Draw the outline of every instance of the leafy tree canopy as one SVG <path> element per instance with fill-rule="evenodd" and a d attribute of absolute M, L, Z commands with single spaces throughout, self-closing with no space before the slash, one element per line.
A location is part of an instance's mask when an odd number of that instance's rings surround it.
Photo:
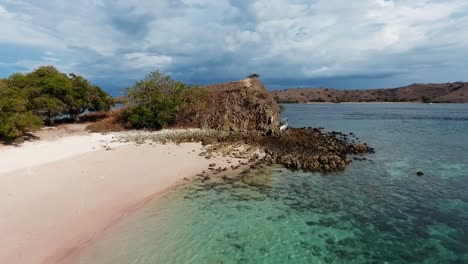
<path fill-rule="evenodd" d="M 78 119 L 79 115 L 86 111 L 108 111 L 113 104 L 112 98 L 104 91 L 99 87 L 91 84 L 84 78 L 71 73 L 69 77 L 52 66 L 43 66 L 28 74 L 18 73 L 12 74 L 9 78 L 0 80 L 0 139 L 5 140 L 10 140 L 21 135 L 25 132 L 38 128 L 44 121 L 52 125 L 56 119 L 68 116 Z"/>
<path fill-rule="evenodd" d="M 55 119 L 65 115 L 69 115 L 77 120 L 79 115 L 86 111 L 108 111 L 113 104 L 112 98 L 100 88 L 91 84 L 83 77 L 72 74 L 69 76 L 60 72 L 55 68 L 51 66 L 43 66 L 30 73 L 26 74 L 17 73 L 10 76 L 7 82 L 8 86 L 18 88 L 24 91 L 29 103 L 29 108 L 37 115 L 52 125 Z"/>
<path fill-rule="evenodd" d="M 156 71 L 151 73 L 143 80 L 138 82 L 131 88 L 127 89 L 127 94 L 130 104 L 130 108 L 124 113 L 123 117 L 135 128 L 159 129 L 169 125 L 173 124 L 177 114 L 184 104 L 185 99 L 190 92 L 191 87 L 180 82 L 174 81 L 171 77 L 160 72 Z"/>
<path fill-rule="evenodd" d="M 114 103 L 112 98 L 104 91 L 100 87 L 90 84 L 84 77 L 73 74 L 70 74 L 72 86 L 72 99 L 66 112 L 77 120 L 80 114 L 86 111 L 108 111 Z"/>
<path fill-rule="evenodd" d="M 0 140 L 5 141 L 10 141 L 28 131 L 37 128 L 42 125 L 42 120 L 33 114 L 33 112 L 28 110 L 28 103 L 23 91 L 17 88 L 11 88 L 7 86 L 2 82 L 0 85 Z"/>

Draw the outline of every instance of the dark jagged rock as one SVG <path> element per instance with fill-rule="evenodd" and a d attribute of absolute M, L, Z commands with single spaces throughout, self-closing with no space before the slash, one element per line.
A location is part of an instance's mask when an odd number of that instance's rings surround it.
<path fill-rule="evenodd" d="M 354 154 L 357 154 L 366 153 L 370 152 L 370 148 L 365 144 L 354 144 L 356 145 L 352 145 L 351 147 L 353 150 Z"/>
<path fill-rule="evenodd" d="M 327 133 L 317 128 L 291 128 L 280 133 L 268 136 L 259 131 L 242 132 L 228 131 L 217 131 L 213 130 L 183 133 L 171 135 L 163 140 L 178 142 L 194 142 L 209 141 L 213 145 L 234 145 L 243 144 L 258 148 L 264 151 L 265 154 L 262 161 L 268 164 L 281 164 L 288 168 L 307 171 L 330 172 L 343 170 L 349 162 L 346 155 L 361 155 L 374 152 L 373 148 L 365 144 L 351 143 L 339 136 L 342 134 L 338 132 Z M 259 157 L 256 155 L 252 155 L 250 161 L 256 161 Z M 239 159 L 239 165 L 247 165 L 249 164 Z M 207 157 L 214 155 L 207 149 Z M 358 157 L 354 157 L 354 160 L 365 160 L 362 158 Z M 240 166 L 230 166 L 234 170 Z M 213 167 L 209 170 L 215 170 Z"/>
<path fill-rule="evenodd" d="M 329 172 L 343 170 L 348 163 L 346 157 L 347 154 L 358 154 L 371 153 L 373 149 L 363 144 L 348 144 L 346 140 L 337 137 L 342 133 L 334 131 L 328 134 L 324 133 L 319 129 L 313 128 L 291 128 L 277 136 L 267 137 L 262 139 L 262 146 L 264 146 L 266 154 L 265 161 L 271 164 L 281 164 L 288 168 L 301 170 Z"/>

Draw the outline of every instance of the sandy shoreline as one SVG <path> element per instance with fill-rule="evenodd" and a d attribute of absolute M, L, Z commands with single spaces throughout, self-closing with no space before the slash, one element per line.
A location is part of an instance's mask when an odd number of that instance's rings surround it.
<path fill-rule="evenodd" d="M 29 143 L 19 147 L 4 147 L 0 149 L 0 232 L 2 236 L 0 243 L 0 263 L 66 263 L 67 257 L 97 237 L 111 225 L 136 208 L 140 207 L 160 193 L 186 178 L 191 177 L 207 169 L 212 162 L 224 168 L 239 163 L 239 159 L 216 156 L 210 159 L 197 155 L 204 149 L 200 143 L 168 144 L 143 144 L 123 143 L 115 140 L 115 135 L 84 134 L 69 136 L 54 140 Z"/>

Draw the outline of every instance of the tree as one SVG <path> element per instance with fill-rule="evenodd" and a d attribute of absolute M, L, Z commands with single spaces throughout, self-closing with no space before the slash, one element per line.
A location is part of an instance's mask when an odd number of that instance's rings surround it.
<path fill-rule="evenodd" d="M 248 75 L 247 78 L 259 78 L 260 76 L 256 73 L 255 73 Z"/>
<path fill-rule="evenodd" d="M 72 98 L 71 102 L 67 106 L 67 114 L 68 114 L 77 121 L 79 121 L 79 117 L 83 112 L 88 111 L 108 111 L 114 104 L 113 99 L 105 92 L 99 87 L 94 85 L 91 85 L 88 80 L 80 76 L 70 73 L 72 88 Z"/>
<path fill-rule="evenodd" d="M 88 108 L 87 100 L 86 100 L 90 84 L 87 80 L 80 76 L 76 75 L 72 73 L 68 75 L 71 77 L 72 89 L 72 95 L 73 99 L 70 103 L 67 108 L 67 112 L 71 117 L 75 119 L 75 121 L 79 121 L 79 115 L 87 110 Z"/>
<path fill-rule="evenodd" d="M 67 105 L 71 104 L 73 100 L 72 95 L 72 84 L 70 79 L 66 75 L 59 72 L 58 70 L 51 66 L 43 66 L 30 73 L 25 75 L 19 74 L 12 75 L 10 78 L 10 87 L 13 87 L 21 89 L 25 92 L 29 103 L 29 108 L 38 116 L 39 116 L 49 124 L 53 125 L 54 121 L 57 117 L 66 113 Z"/>
<path fill-rule="evenodd" d="M 184 97 L 188 92 L 191 87 L 171 79 L 171 77 L 160 72 L 156 71 L 151 73 L 143 80 L 138 82 L 131 88 L 127 89 L 127 95 L 129 99 L 130 108 L 123 113 L 123 118 L 129 122 L 135 128 L 159 129 L 174 123 L 176 115 L 181 108 L 184 102 Z"/>
<path fill-rule="evenodd" d="M 12 74 L 8 79 L 0 79 L 0 140 L 11 140 L 21 135 L 26 132 L 40 127 L 44 121 L 53 126 L 55 119 L 62 118 L 70 116 L 78 120 L 80 114 L 86 111 L 100 111 L 109 110 L 113 103 L 112 98 L 104 91 L 100 87 L 90 84 L 85 78 L 70 73 L 70 77 L 60 72 L 52 66 L 40 67 L 32 72 L 27 74 L 19 73 Z"/>
<path fill-rule="evenodd" d="M 50 125 L 55 124 L 53 120 L 67 116 L 74 118 L 77 122 L 79 119 L 79 115 L 86 111 L 108 111 L 113 104 L 112 98 L 105 92 L 100 87 L 90 84 L 89 81 L 82 77 L 70 73 L 70 77 L 65 74 L 60 72 L 52 66 L 43 66 L 28 74 L 13 74 L 8 80 L 8 86 L 24 90 L 28 103 L 28 108 Z"/>
<path fill-rule="evenodd" d="M 24 94 L 20 89 L 8 87 L 3 81 L 0 85 L 0 140 L 6 141 L 10 141 L 28 131 L 36 129 L 42 125 L 42 120 L 34 115 L 32 111 L 28 111 L 27 107 L 28 103 Z"/>

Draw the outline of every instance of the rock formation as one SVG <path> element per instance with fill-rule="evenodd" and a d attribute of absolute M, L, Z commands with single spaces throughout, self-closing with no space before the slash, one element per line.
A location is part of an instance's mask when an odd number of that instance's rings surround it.
<path fill-rule="evenodd" d="M 206 91 L 205 98 L 207 107 L 204 109 L 204 113 L 198 113 L 198 123 L 201 128 L 225 131 L 243 132 L 258 131 L 263 133 L 274 134 L 279 133 L 279 108 L 272 95 L 266 89 L 259 79 L 255 78 L 249 78 L 239 81 L 222 84 L 211 85 L 202 88 Z"/>
<path fill-rule="evenodd" d="M 354 141 L 349 142 L 348 137 L 357 139 L 353 133 L 347 135 L 334 131 L 329 133 L 322 131 L 322 128 L 290 128 L 285 131 L 279 132 L 279 108 L 274 98 L 266 89 L 258 78 L 248 78 L 244 80 L 203 87 L 191 94 L 184 108 L 180 110 L 176 119 L 176 127 L 195 128 L 201 128 L 201 130 L 188 130 L 184 132 L 164 133 L 151 135 L 147 138 L 141 137 L 131 141 L 142 142 L 149 140 L 163 143 L 170 141 L 178 143 L 185 142 L 200 142 L 204 145 L 211 145 L 215 149 L 222 149 L 223 145 L 232 146 L 244 145 L 250 148 L 257 148 L 265 155 L 261 159 L 266 164 L 281 164 L 288 168 L 307 171 L 334 172 L 342 170 L 352 161 L 347 159 L 347 155 L 358 155 L 368 153 L 373 153 L 373 149 L 365 144 L 360 144 Z M 221 172 L 223 168 L 216 168 L 216 164 L 210 164 L 209 170 Z M 203 152 L 199 154 L 207 159 L 212 159 L 212 153 Z M 259 160 L 259 156 L 252 154 L 248 159 L 253 162 Z M 357 160 L 365 160 L 365 158 L 353 157 Z M 233 165 L 233 169 L 238 168 Z"/>
<path fill-rule="evenodd" d="M 202 142 L 203 145 L 210 147 L 199 155 L 210 159 L 215 151 L 220 151 L 224 154 L 228 153 L 235 158 L 245 158 L 252 162 L 259 160 L 260 156 L 256 152 L 251 150 L 259 149 L 265 155 L 260 159 L 267 164 L 280 164 L 291 169 L 308 171 L 331 172 L 344 170 L 346 166 L 351 161 L 347 159 L 348 155 L 354 156 L 355 160 L 366 160 L 366 158 L 355 156 L 358 155 L 375 152 L 372 148 L 365 144 L 357 144 L 348 142 L 347 137 L 355 137 L 352 135 L 348 135 L 338 132 L 332 132 L 328 133 L 316 128 L 291 128 L 283 132 L 270 136 L 266 136 L 256 131 L 244 132 L 240 132 L 209 130 L 199 130 L 175 131 L 171 133 L 150 134 L 146 136 L 138 136 L 139 139 L 127 139 L 130 141 L 143 142 L 147 140 L 164 143 L 169 142 L 174 142 L 178 143 L 187 142 Z M 232 146 L 238 146 L 240 145 L 247 146 L 251 151 L 245 151 L 241 154 L 230 150 Z M 210 164 L 211 170 L 215 170 L 216 164 Z"/>
<path fill-rule="evenodd" d="M 266 154 L 264 160 L 271 164 L 281 164 L 288 168 L 307 171 L 311 171 L 330 172 L 343 170 L 349 162 L 346 155 L 357 155 L 369 153 L 374 153 L 373 149 L 365 144 L 351 144 L 345 139 L 348 135 L 338 132 L 327 133 L 317 128 L 291 128 L 277 136 L 262 138 L 260 142 L 264 148 Z"/>

